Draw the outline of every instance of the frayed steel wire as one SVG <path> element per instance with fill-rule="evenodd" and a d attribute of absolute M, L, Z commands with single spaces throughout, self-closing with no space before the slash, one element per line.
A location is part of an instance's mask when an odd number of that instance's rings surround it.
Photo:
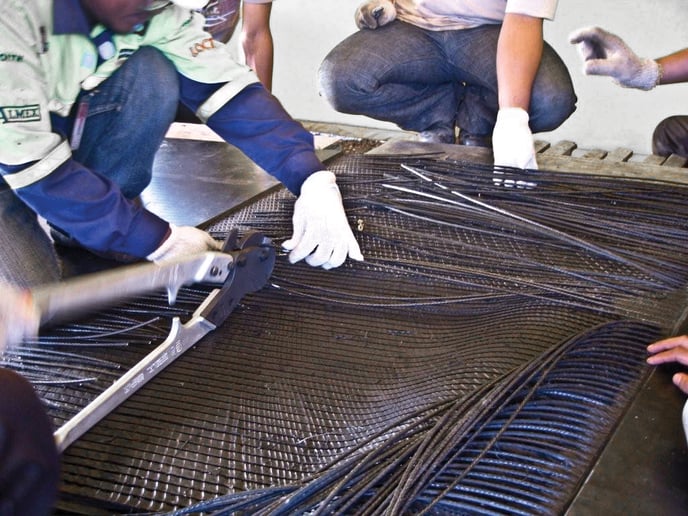
<path fill-rule="evenodd" d="M 92 485 L 109 502 L 163 510 L 189 506 L 177 515 L 204 511 L 231 514 L 452 512 L 469 513 L 479 506 L 487 513 L 530 514 L 551 513 L 564 506 L 644 372 L 644 345 L 672 326 L 685 301 L 686 261 L 672 246 L 686 237 L 686 191 L 679 187 L 586 176 L 501 170 L 502 185 L 495 185 L 491 167 L 405 156 L 347 158 L 334 166 L 349 218 L 367 261 L 328 271 L 288 263 L 281 252 L 270 287 L 248 300 L 224 329 L 206 337 L 212 360 L 204 361 L 203 349 L 177 363 L 177 376 L 162 376 L 150 397 L 167 405 L 163 420 L 181 418 L 189 439 L 165 445 L 158 423 L 145 421 L 156 436 L 120 445 L 121 453 L 131 453 L 139 467 L 113 468 Z M 164 337 L 168 308 L 146 301 L 64 331 L 68 344 L 91 340 L 80 335 L 109 334 L 103 342 L 117 342 L 117 354 Z M 210 228 L 218 238 L 236 226 L 240 231 L 259 230 L 280 243 L 291 236 L 293 197 L 283 192 L 269 196 Z M 203 387 L 197 399 L 223 423 L 206 432 L 212 418 L 183 398 L 175 406 L 176 385 L 195 382 Z M 114 430 L 156 409 L 135 399 L 112 425 Z M 69 457 L 67 472 L 74 462 L 81 478 L 86 459 Z M 584 331 L 611 321 L 620 321 L 589 336 Z M 187 442 L 195 443 L 195 463 L 186 452 Z M 160 470 L 175 472 L 166 486 Z M 100 356 L 96 346 L 78 351 Z M 624 321 L 629 318 L 646 320 L 648 326 Z M 74 481 L 86 493 L 89 481 Z M 597 342 L 607 353 L 593 354 Z M 119 334 L 117 326 L 133 329 Z"/>
<path fill-rule="evenodd" d="M 469 395 L 418 411 L 396 429 L 387 429 L 374 437 L 386 436 L 380 445 L 367 449 L 367 442 L 339 459 L 325 470 L 297 485 L 283 486 L 224 496 L 170 513 L 175 516 L 205 513 L 218 515 L 241 514 L 520 514 L 558 514 L 571 502 L 570 495 L 560 486 L 577 482 L 595 458 L 585 451 L 599 447 L 607 427 L 613 424 L 617 415 L 611 407 L 621 400 L 628 401 L 642 376 L 643 344 L 657 336 L 656 329 L 639 323 L 624 322 L 604 325 L 550 349 L 500 378 L 484 385 Z"/>
<path fill-rule="evenodd" d="M 535 297 L 582 308 L 587 307 L 617 316 L 644 317 L 658 305 L 672 304 L 686 277 L 684 260 L 674 252 L 675 244 L 687 238 L 685 189 L 662 185 L 620 180 L 573 174 L 550 175 L 545 172 L 502 170 L 503 177 L 537 186 L 527 190 L 494 185 L 491 167 L 407 158 L 367 156 L 347 166 L 375 171 L 356 175 L 355 183 L 346 175 L 339 180 L 347 191 L 346 206 L 351 219 L 366 250 L 366 268 L 376 273 L 415 274 L 424 282 L 442 281 L 466 287 L 435 301 L 444 304 L 504 293 Z M 372 293 L 367 299 L 352 297 L 346 292 L 331 290 L 329 295 L 323 285 L 299 287 L 292 278 L 279 283 L 279 275 L 276 284 L 293 292 L 341 303 L 393 305 L 396 301 L 383 294 Z M 282 223 L 284 239 L 288 237 L 289 223 L 272 218 L 273 231 Z M 432 294 L 422 299 L 419 291 L 418 306 L 434 303 Z M 411 298 L 398 299 L 398 305 L 414 304 Z"/>

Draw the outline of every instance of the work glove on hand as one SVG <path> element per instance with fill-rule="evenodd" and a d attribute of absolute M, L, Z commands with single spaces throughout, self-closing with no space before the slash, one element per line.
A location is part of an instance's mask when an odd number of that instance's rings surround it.
<path fill-rule="evenodd" d="M 294 206 L 293 223 L 293 236 L 282 244 L 283 248 L 289 252 L 289 262 L 295 263 L 305 258 L 307 263 L 312 266 L 322 266 L 325 270 L 340 266 L 348 256 L 354 260 L 363 261 L 360 249 L 347 220 L 335 176 L 331 171 L 324 170 L 315 173 L 308 177 L 301 187 L 301 193 Z"/>
<path fill-rule="evenodd" d="M 395 19 L 397 14 L 394 2 L 390 0 L 368 0 L 359 6 L 355 13 L 355 21 L 358 28 L 361 29 L 365 28 L 372 29 L 386 25 Z"/>
<path fill-rule="evenodd" d="M 523 108 L 503 108 L 499 110 L 492 138 L 494 165 L 513 167 L 524 169 L 537 169 L 533 139 L 529 124 L 529 115 Z"/>
<path fill-rule="evenodd" d="M 569 39 L 572 44 L 577 44 L 579 53 L 584 61 L 583 72 L 587 75 L 600 75 L 612 77 L 616 83 L 624 87 L 646 90 L 650 90 L 658 84 L 660 77 L 660 68 L 658 63 L 651 59 L 638 57 L 626 44 L 621 38 L 598 27 L 591 27 L 577 30 L 570 35 Z"/>
<path fill-rule="evenodd" d="M 167 239 L 152 253 L 145 258 L 150 261 L 156 262 L 171 261 L 185 256 L 202 253 L 208 251 L 219 251 L 222 247 L 221 243 L 212 238 L 208 233 L 194 227 L 186 226 L 178 226 L 170 224 L 171 232 Z"/>
<path fill-rule="evenodd" d="M 26 338 L 35 338 L 38 334 L 40 319 L 40 314 L 37 309 L 28 290 L 20 290 L 3 283 L 0 287 L 0 356 L 7 349 L 18 345 Z"/>

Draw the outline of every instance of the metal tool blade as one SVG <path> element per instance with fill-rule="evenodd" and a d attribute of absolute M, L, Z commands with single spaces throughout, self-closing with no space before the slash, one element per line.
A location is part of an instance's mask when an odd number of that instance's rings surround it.
<path fill-rule="evenodd" d="M 234 258 L 230 254 L 215 252 L 208 252 L 165 263 L 148 263 L 119 267 L 115 269 L 74 278 L 59 283 L 33 289 L 32 294 L 34 302 L 41 315 L 40 326 L 73 320 L 78 317 L 136 296 L 162 289 L 166 289 L 170 304 L 174 303 L 178 291 L 181 287 L 197 283 L 223 284 L 231 272 Z"/>

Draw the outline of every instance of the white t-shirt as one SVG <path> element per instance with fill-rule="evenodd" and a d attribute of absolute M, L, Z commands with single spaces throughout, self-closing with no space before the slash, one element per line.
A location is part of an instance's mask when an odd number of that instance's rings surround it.
<path fill-rule="evenodd" d="M 558 0 L 396 0 L 397 18 L 422 28 L 430 30 L 453 30 L 464 29 L 489 24 L 497 24 L 501 23 L 506 13 L 514 13 L 527 15 L 550 20 L 554 18 Z"/>

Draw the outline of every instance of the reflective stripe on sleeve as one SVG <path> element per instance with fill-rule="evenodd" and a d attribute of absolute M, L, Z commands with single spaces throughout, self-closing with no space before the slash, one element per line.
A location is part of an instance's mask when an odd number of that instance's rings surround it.
<path fill-rule="evenodd" d="M 200 120 L 206 123 L 208 119 L 248 85 L 258 82 L 255 74 L 251 72 L 229 82 L 216 91 L 197 109 L 196 114 Z"/>
<path fill-rule="evenodd" d="M 49 175 L 66 161 L 71 158 L 71 152 L 70 147 L 67 141 L 63 141 L 45 157 L 36 163 L 18 172 L 4 175 L 3 178 L 14 191 L 37 182 Z"/>

